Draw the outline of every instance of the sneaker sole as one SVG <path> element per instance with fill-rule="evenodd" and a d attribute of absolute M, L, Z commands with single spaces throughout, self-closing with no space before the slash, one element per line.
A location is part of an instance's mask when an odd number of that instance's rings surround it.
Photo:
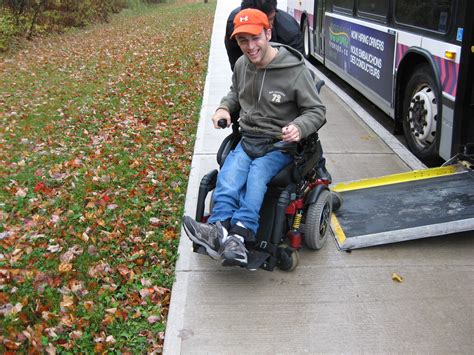
<path fill-rule="evenodd" d="M 188 228 L 184 222 L 183 224 L 184 228 L 187 235 L 193 242 L 205 248 L 207 254 L 212 258 L 216 260 L 220 259 L 220 255 L 207 244 L 203 242 L 196 238 L 192 232 Z"/>
<path fill-rule="evenodd" d="M 248 263 L 248 260 L 242 261 L 244 260 L 235 259 L 235 257 L 230 257 L 226 258 L 224 254 L 221 255 L 222 263 L 221 261 L 222 266 L 234 266 L 247 267 Z"/>
<path fill-rule="evenodd" d="M 234 266 L 245 267 L 243 268 L 247 267 L 248 263 L 243 263 L 239 261 L 235 260 L 230 260 L 224 259 L 221 264 L 222 266 L 229 267 Z"/>

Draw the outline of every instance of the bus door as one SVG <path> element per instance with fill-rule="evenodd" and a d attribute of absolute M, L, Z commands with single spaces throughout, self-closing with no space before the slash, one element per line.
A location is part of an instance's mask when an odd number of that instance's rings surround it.
<path fill-rule="evenodd" d="M 314 0 L 314 17 L 312 27 L 313 25 L 313 33 L 314 53 L 315 57 L 322 61 L 324 56 L 324 43 L 323 24 L 324 18 L 325 6 L 326 0 Z"/>

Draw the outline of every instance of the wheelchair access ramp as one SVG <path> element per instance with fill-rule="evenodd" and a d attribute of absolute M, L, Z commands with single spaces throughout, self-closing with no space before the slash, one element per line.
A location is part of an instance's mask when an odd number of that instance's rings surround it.
<path fill-rule="evenodd" d="M 345 183 L 337 184 L 332 190 L 342 193 L 343 201 L 342 208 L 332 215 L 331 228 L 340 249 L 348 250 L 372 246 L 474 230 L 474 172 L 470 163 L 460 161 L 455 164 L 441 167 Z"/>

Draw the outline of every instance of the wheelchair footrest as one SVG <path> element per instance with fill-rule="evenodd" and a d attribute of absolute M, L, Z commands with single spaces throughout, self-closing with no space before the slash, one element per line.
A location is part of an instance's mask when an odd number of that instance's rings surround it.
<path fill-rule="evenodd" d="M 246 268 L 250 270 L 254 270 L 262 267 L 267 261 L 267 260 L 270 256 L 271 255 L 266 252 L 265 252 L 254 250 L 250 250 L 248 256 L 248 264 Z"/>
<path fill-rule="evenodd" d="M 245 269 L 254 270 L 261 268 L 268 271 L 272 271 L 276 264 L 276 258 L 271 256 L 268 252 L 255 250 L 250 250 L 248 256 L 248 263 Z M 193 242 L 193 251 L 196 253 L 209 256 L 204 247 L 201 246 Z"/>

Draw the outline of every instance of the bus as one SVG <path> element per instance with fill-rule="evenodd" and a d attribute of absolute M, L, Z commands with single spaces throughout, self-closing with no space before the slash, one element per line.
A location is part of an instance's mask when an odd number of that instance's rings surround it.
<path fill-rule="evenodd" d="M 395 133 L 403 132 L 410 150 L 421 160 L 428 164 L 435 164 L 442 159 L 447 160 L 459 153 L 472 154 L 474 138 L 473 54 L 474 50 L 472 22 L 473 0 L 288 0 L 287 9 L 300 25 L 304 38 L 304 55 L 308 58 L 313 57 L 360 92 L 395 121 Z"/>

